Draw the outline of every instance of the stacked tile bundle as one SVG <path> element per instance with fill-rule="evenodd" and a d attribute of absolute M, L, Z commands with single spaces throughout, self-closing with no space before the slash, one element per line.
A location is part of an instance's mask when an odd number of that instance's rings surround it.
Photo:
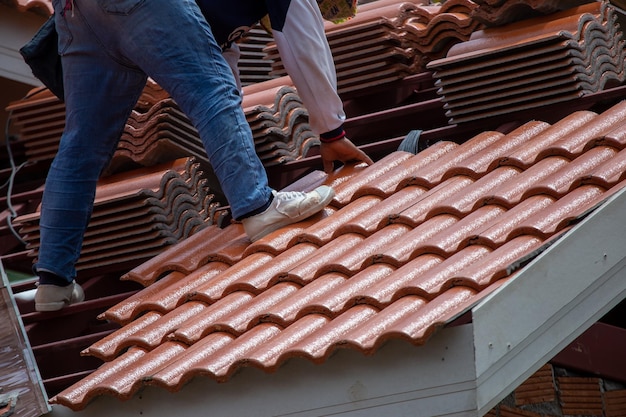
<path fill-rule="evenodd" d="M 625 81 L 624 65 L 625 57 L 623 35 L 617 22 L 617 12 L 608 2 L 595 2 L 546 16 L 525 20 L 499 28 L 491 28 L 475 32 L 469 41 L 458 44 L 451 48 L 447 57 L 430 62 L 427 67 L 434 71 L 438 93 L 442 96 L 447 116 L 451 124 L 476 120 L 567 101 L 620 85 Z"/>
<path fill-rule="evenodd" d="M 470 15 L 476 4 L 469 0 L 449 0 L 439 5 L 430 5 L 424 0 L 403 1 L 399 0 L 381 0 L 360 6 L 357 15 L 349 21 L 339 24 L 326 23 L 325 29 L 336 67 L 339 93 L 343 94 L 367 91 L 373 87 L 387 84 L 424 71 L 426 62 L 444 56 L 451 45 L 469 39 L 470 34 L 479 27 L 479 23 L 471 19 Z M 286 71 L 274 44 L 267 47 L 268 57 L 273 60 L 272 75 L 285 75 Z"/>
<path fill-rule="evenodd" d="M 208 163 L 207 157 L 196 129 L 174 101 L 169 96 L 154 103 L 145 111 L 138 109 L 133 110 L 127 122 L 116 151 L 108 168 L 108 173 L 115 173 L 130 169 L 137 166 L 151 166 L 169 160 L 191 156 Z"/>
<path fill-rule="evenodd" d="M 166 247 L 183 240 L 212 223 L 212 216 L 218 205 L 210 192 L 198 163 L 191 158 L 184 158 L 172 162 L 108 177 L 99 183 L 92 217 L 87 230 L 77 267 L 81 271 L 142 262 L 162 252 Z M 15 223 L 33 257 L 37 256 L 40 235 L 39 230 L 40 211 L 17 217 Z"/>
<path fill-rule="evenodd" d="M 207 167 L 209 163 L 203 146 L 196 129 L 174 101 L 158 84 L 149 79 L 144 90 L 128 120 L 116 151 L 106 171 L 108 175 L 143 166 L 150 166 L 183 157 L 192 156 Z M 258 154 L 266 166 L 273 166 L 301 158 L 311 147 L 319 144 L 318 137 L 312 132 L 308 123 L 308 114 L 288 76 L 244 86 L 244 103 L 246 115 L 253 131 Z M 11 112 L 11 124 L 19 133 L 16 145 L 23 147 L 28 162 L 51 161 L 55 155 L 64 128 L 65 106 L 48 89 L 36 89 L 31 96 L 10 105 L 7 110 Z"/>
<path fill-rule="evenodd" d="M 25 156 L 29 162 L 51 161 L 58 150 L 60 138 L 65 126 L 65 105 L 46 88 L 38 88 L 33 90 L 24 98 L 9 105 L 6 109 L 10 114 L 10 123 L 18 133 L 16 145 L 25 148 Z M 154 105 L 154 103 L 167 97 L 167 93 L 153 81 L 149 79 L 137 103 L 135 110 L 144 111 Z"/>
<path fill-rule="evenodd" d="M 271 36 L 264 28 L 257 24 L 253 26 L 250 30 L 238 43 L 241 55 L 238 64 L 239 74 L 242 85 L 245 86 L 264 81 L 270 80 L 274 77 L 270 74 L 272 69 L 271 62 L 267 59 L 264 48 L 274 40 Z"/>
<path fill-rule="evenodd" d="M 319 137 L 311 130 L 308 120 L 308 114 L 289 77 L 283 77 L 258 83 L 244 87 L 244 112 L 252 131 L 257 153 L 266 167 L 276 166 L 301 158 L 307 154 L 310 148 L 319 144 Z M 174 158 L 193 156 L 207 168 L 210 164 L 198 133 L 187 117 L 172 99 L 168 97 L 157 102 L 145 112 L 133 110 L 109 168 L 109 172 L 117 172 L 135 165 L 149 166 Z"/>
<path fill-rule="evenodd" d="M 6 109 L 10 114 L 9 118 L 11 124 L 18 133 L 15 145 L 22 147 L 25 151 L 25 156 L 29 162 L 51 161 L 58 149 L 59 141 L 65 125 L 65 105 L 47 89 L 33 89 L 26 97 L 19 101 L 10 104 Z"/>
<path fill-rule="evenodd" d="M 458 1 L 447 1 L 440 5 L 418 6 L 412 9 L 404 21 L 397 23 L 403 32 L 404 42 L 408 42 L 411 48 L 422 56 L 423 64 L 419 67 L 423 69 L 425 64 L 434 59 L 444 57 L 450 47 L 459 42 L 468 40 L 471 34 L 483 26 L 471 16 L 477 5 L 472 1 L 456 0 Z"/>
<path fill-rule="evenodd" d="M 595 0 L 472 0 L 479 6 L 472 11 L 472 18 L 490 27 L 495 26 L 499 26 L 523 19 L 557 12 L 579 6 Z"/>
<path fill-rule="evenodd" d="M 260 83 L 244 92 L 244 111 L 248 122 L 252 130 L 256 151 L 265 166 L 269 167 L 300 159 L 308 154 L 310 149 L 320 144 L 318 135 L 313 132 L 309 124 L 308 114 L 289 77 L 283 77 L 269 82 Z"/>

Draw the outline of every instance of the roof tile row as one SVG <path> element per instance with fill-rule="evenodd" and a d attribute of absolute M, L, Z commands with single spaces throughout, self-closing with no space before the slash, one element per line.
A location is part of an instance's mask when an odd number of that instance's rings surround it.
<path fill-rule="evenodd" d="M 416 155 L 398 151 L 370 166 L 348 166 L 329 177 L 315 173 L 292 187 L 310 188 L 322 182 L 335 186 L 337 194 L 330 207 L 307 221 L 281 229 L 250 245 L 239 224 L 232 224 L 218 234 L 210 226 L 124 276 L 143 283 L 148 287 L 103 313 L 102 318 L 119 322 L 123 327 L 84 351 L 106 362 L 90 376 L 51 399 L 75 409 L 83 408 L 95 395 L 109 394 L 124 400 L 146 383 L 175 391 L 192 378 L 203 375 L 224 382 L 241 366 L 254 366 L 271 373 L 291 357 L 303 357 L 320 364 L 337 348 L 348 347 L 369 355 L 389 338 L 399 338 L 420 345 L 438 328 L 514 276 L 526 257 L 531 256 L 562 235 L 584 214 L 624 186 L 626 102 L 622 102 L 601 113 L 581 112 L 577 123 L 566 120 L 552 125 L 534 120 L 508 133 L 484 132 L 462 144 L 441 142 Z M 380 181 L 388 182 L 383 187 L 371 187 Z"/>

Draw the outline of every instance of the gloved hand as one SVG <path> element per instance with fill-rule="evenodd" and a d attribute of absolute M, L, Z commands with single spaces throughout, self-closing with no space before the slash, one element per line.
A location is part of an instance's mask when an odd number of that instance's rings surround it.
<path fill-rule="evenodd" d="M 330 142 L 322 142 L 320 146 L 320 154 L 322 158 L 324 171 L 329 174 L 333 172 L 334 168 L 334 162 L 339 161 L 343 163 L 358 161 L 364 162 L 368 165 L 374 164 L 371 158 L 350 141 L 346 136 L 340 139 Z"/>

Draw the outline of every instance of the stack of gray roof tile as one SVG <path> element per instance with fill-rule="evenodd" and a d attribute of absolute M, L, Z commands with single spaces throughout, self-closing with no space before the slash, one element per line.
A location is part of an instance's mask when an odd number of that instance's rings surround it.
<path fill-rule="evenodd" d="M 605 2 L 595 2 L 550 15 L 526 20 L 500 28 L 492 28 L 474 33 L 469 41 L 458 44 L 451 48 L 446 58 L 432 61 L 428 66 L 434 73 L 450 123 L 459 123 L 557 103 L 576 98 L 619 85 L 625 81 L 624 66 L 625 55 L 623 35 L 618 24 L 614 8 Z"/>
<path fill-rule="evenodd" d="M 144 261 L 154 256 L 173 244 L 183 240 L 196 232 L 213 223 L 212 215 L 218 206 L 197 163 L 191 158 L 184 158 L 165 164 L 107 177 L 98 184 L 93 214 L 86 232 L 77 270 L 89 270 L 105 266 Z M 37 256 L 39 245 L 39 229 L 40 211 L 17 217 L 15 223 L 33 257 Z"/>
<path fill-rule="evenodd" d="M 476 4 L 469 0 L 449 0 L 439 5 L 429 5 L 428 1 L 416 0 L 412 1 L 382 0 L 360 6 L 357 15 L 351 20 L 338 24 L 327 23 L 326 34 L 334 58 L 337 74 L 339 94 L 360 91 L 365 91 L 374 86 L 383 85 L 423 71 L 427 62 L 445 55 L 449 47 L 455 43 L 469 39 L 470 34 L 481 25 L 469 17 Z M 272 75 L 285 75 L 286 71 L 274 44 L 267 47 L 267 56 L 274 61 Z"/>

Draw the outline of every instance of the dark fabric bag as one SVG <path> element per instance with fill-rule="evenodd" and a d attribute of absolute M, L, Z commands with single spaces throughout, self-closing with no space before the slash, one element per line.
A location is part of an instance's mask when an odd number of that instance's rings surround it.
<path fill-rule="evenodd" d="M 58 52 L 58 37 L 55 26 L 54 19 L 52 15 L 43 25 L 29 42 L 19 50 L 26 64 L 30 67 L 33 74 L 38 79 L 54 94 L 63 101 L 64 97 L 63 76 L 62 71 L 61 58 Z"/>

